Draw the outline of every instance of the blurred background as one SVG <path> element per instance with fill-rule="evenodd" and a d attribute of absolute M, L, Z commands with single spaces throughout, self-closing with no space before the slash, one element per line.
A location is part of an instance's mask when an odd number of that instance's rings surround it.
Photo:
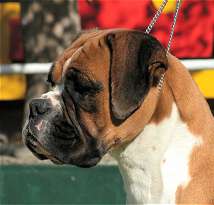
<path fill-rule="evenodd" d="M 52 201 L 47 196 L 42 198 L 43 189 L 49 186 L 50 182 L 55 180 L 58 172 L 53 168 L 56 172 L 51 175 L 52 178 L 43 186 L 35 183 L 38 181 L 38 176 L 42 177 L 46 176 L 45 181 L 50 177 L 48 168 L 33 168 L 32 172 L 25 172 L 29 169 L 21 168 L 18 176 L 16 171 L 8 173 L 8 170 L 16 170 L 20 168 L 8 168 L 8 165 L 36 165 L 40 163 L 45 164 L 38 160 L 23 146 L 21 136 L 21 130 L 28 107 L 28 101 L 32 98 L 39 96 L 43 93 L 48 91 L 49 87 L 46 82 L 47 74 L 52 61 L 68 47 L 77 33 L 83 29 L 87 29 L 98 28 L 102 29 L 111 28 L 130 28 L 145 31 L 152 18 L 162 2 L 162 0 L 20 0 L 12 1 L 0 0 L 0 164 L 3 166 L 2 171 L 5 175 L 3 179 L 0 169 L 0 186 L 4 191 L 2 197 L 3 202 L 18 203 L 25 203 L 26 197 L 24 194 L 22 199 L 17 191 L 17 187 L 14 188 L 15 192 L 12 198 L 5 183 L 13 183 L 9 180 L 17 180 L 17 178 L 24 180 L 27 175 L 32 176 L 31 187 L 36 187 L 32 194 L 32 189 L 29 193 L 29 203 L 51 203 L 58 203 L 65 199 L 65 196 L 57 199 L 52 189 Z M 182 0 L 181 7 L 176 26 L 173 41 L 171 47 L 171 53 L 181 59 L 191 72 L 191 74 L 209 103 L 212 111 L 214 114 L 214 0 Z M 169 0 L 169 1 L 157 23 L 152 30 L 151 34 L 158 38 L 163 45 L 167 46 L 176 0 Z M 102 203 L 107 194 L 101 194 L 108 192 L 109 194 L 106 199 L 108 203 L 124 203 L 124 194 L 122 188 L 116 188 L 116 193 L 112 192 L 112 186 L 106 186 L 106 189 L 98 189 L 102 191 L 98 197 L 97 191 L 93 192 L 97 197 L 86 198 L 91 194 L 82 196 L 82 199 L 73 197 L 72 202 L 79 203 L 98 203 L 99 199 Z M 97 180 L 107 180 L 107 182 L 118 174 L 114 168 L 107 170 L 102 168 L 102 173 L 107 172 L 110 178 L 97 177 L 96 173 L 92 176 L 90 171 L 86 175 L 81 171 L 74 171 L 75 179 L 84 175 L 87 179 L 94 176 Z M 100 163 L 105 166 L 109 165 L 114 167 L 115 161 L 108 156 Z M 121 186 L 121 182 L 118 175 L 117 181 L 111 181 L 117 186 Z M 76 188 L 81 184 L 90 183 L 86 180 L 85 182 L 77 183 Z M 64 168 L 61 173 L 67 173 L 69 168 Z M 43 169 L 43 175 L 38 175 L 39 169 Z M 70 192 L 68 192 L 67 202 L 71 202 L 69 196 Z M 8 181 L 3 184 L 1 181 L 5 180 L 6 175 Z M 71 180 L 70 175 L 63 174 Z M 57 193 L 60 195 L 60 188 Z M 64 185 L 62 182 L 60 187 Z"/>

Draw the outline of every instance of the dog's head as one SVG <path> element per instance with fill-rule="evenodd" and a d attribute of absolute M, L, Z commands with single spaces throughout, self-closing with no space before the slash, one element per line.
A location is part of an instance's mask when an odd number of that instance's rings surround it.
<path fill-rule="evenodd" d="M 68 49 L 56 60 L 49 74 L 48 80 L 55 86 L 61 88 L 57 91 L 51 91 L 30 102 L 30 109 L 29 118 L 23 130 L 24 140 L 26 144 L 36 156 L 43 160 L 48 158 L 57 163 L 72 164 L 83 167 L 87 167 L 94 166 L 110 148 L 120 145 L 132 140 L 142 130 L 144 125 L 149 121 L 157 103 L 159 82 L 162 75 L 166 70 L 167 66 L 167 61 L 165 49 L 161 45 L 155 38 L 138 31 L 130 30 L 97 30 L 80 34 Z"/>

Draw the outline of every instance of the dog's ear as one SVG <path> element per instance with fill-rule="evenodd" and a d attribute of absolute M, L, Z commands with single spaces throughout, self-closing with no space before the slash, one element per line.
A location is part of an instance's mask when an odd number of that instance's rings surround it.
<path fill-rule="evenodd" d="M 105 37 L 110 50 L 111 55 L 110 80 L 111 106 L 112 117 L 120 121 L 125 119 L 129 116 L 140 106 L 149 90 L 151 86 L 156 86 L 161 76 L 165 71 L 167 67 L 167 61 L 166 52 L 162 45 L 154 37 L 142 33 L 137 31 L 123 31 L 121 32 L 109 34 Z"/>

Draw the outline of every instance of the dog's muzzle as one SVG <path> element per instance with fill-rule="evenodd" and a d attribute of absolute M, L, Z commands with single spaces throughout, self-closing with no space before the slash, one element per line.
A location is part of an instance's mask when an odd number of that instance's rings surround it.
<path fill-rule="evenodd" d="M 23 130 L 24 141 L 26 145 L 32 152 L 35 156 L 41 160 L 49 159 L 55 163 L 59 164 L 63 163 L 60 160 L 47 150 L 48 149 L 43 147 L 45 146 L 40 143 L 44 141 L 44 140 L 42 136 L 45 135 L 47 136 L 52 133 L 46 131 L 49 129 L 51 120 L 54 115 L 54 109 L 57 109 L 53 105 L 50 99 L 38 98 L 39 99 L 34 99 L 30 102 L 29 107 L 29 118 Z M 52 132 L 56 134 L 56 129 Z"/>
<path fill-rule="evenodd" d="M 30 102 L 29 107 L 29 118 L 23 130 L 23 136 L 24 142 L 27 146 L 32 152 L 35 156 L 42 160 L 49 159 L 53 162 L 59 164 L 71 164 L 76 165 L 82 167 L 90 167 L 96 165 L 101 159 L 105 152 L 101 145 L 92 137 L 88 135 L 85 131 L 79 124 L 74 115 L 74 111 L 72 117 L 68 119 L 68 114 L 66 115 L 66 111 L 65 106 L 60 96 L 56 96 L 51 98 L 45 97 L 34 99 Z"/>

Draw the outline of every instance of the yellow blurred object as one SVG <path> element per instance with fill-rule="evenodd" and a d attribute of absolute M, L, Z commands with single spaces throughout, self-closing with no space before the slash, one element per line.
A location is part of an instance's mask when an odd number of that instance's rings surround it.
<path fill-rule="evenodd" d="M 2 5 L 3 9 L 6 13 L 10 13 L 8 12 L 13 13 L 16 15 L 19 15 L 21 10 L 20 5 L 19 3 L 13 3 L 15 2 L 11 3 L 3 3 Z"/>
<path fill-rule="evenodd" d="M 0 40 L 1 38 L 0 45 L 0 64 L 6 64 L 10 62 L 9 56 L 10 42 L 10 32 L 9 23 L 12 18 L 20 17 L 20 14 L 21 8 L 19 3 L 14 3 L 0 3 Z"/>
<path fill-rule="evenodd" d="M 0 56 L 0 64 L 7 64 L 11 62 L 9 55 L 10 45 L 10 30 L 9 23 L 11 19 L 15 18 L 20 17 L 20 13 L 21 9 L 20 4 L 16 2 L 12 2 L 10 3 L 0 3 Z M 16 100 L 23 99 L 25 95 L 26 89 L 26 79 L 25 75 L 6 75 L 0 74 L 0 100 Z"/>
<path fill-rule="evenodd" d="M 203 94 L 206 98 L 214 98 L 214 70 L 203 70 L 199 71 L 195 71 L 191 72 L 191 74 L 194 80 L 195 80 Z"/>
<path fill-rule="evenodd" d="M 168 2 L 165 7 L 163 11 L 163 13 L 167 13 L 174 12 L 176 7 L 176 0 L 168 0 Z M 152 0 L 153 4 L 157 10 L 159 7 L 160 7 L 163 1 L 164 0 Z"/>
<path fill-rule="evenodd" d="M 16 100 L 23 99 L 25 95 L 26 89 L 26 79 L 24 75 L 0 75 L 0 100 Z"/>

